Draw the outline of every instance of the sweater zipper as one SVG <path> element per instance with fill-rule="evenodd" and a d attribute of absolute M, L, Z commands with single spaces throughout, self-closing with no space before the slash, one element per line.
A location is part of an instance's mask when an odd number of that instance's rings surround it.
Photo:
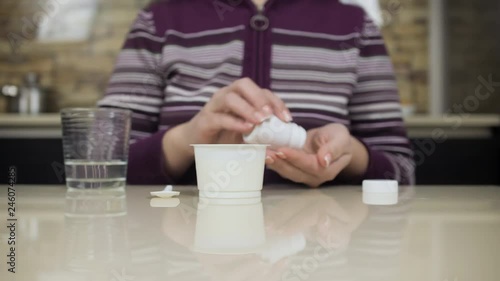
<path fill-rule="evenodd" d="M 261 86 L 264 84 L 264 80 L 263 61 L 264 57 L 263 50 L 264 52 L 263 44 L 263 40 L 264 32 L 268 29 L 269 25 L 269 19 L 265 16 L 264 11 L 264 6 L 256 6 L 256 13 L 251 19 L 250 24 L 254 31 L 255 37 L 256 39 L 254 44 L 255 56 L 255 66 L 253 75 L 256 80 L 255 83 Z"/>

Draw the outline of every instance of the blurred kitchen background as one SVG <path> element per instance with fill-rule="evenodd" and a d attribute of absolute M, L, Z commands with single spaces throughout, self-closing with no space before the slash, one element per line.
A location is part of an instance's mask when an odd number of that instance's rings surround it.
<path fill-rule="evenodd" d="M 372 0 L 345 0 L 345 2 L 360 2 L 380 24 L 394 64 L 406 121 L 414 145 L 418 184 L 500 184 L 500 146 L 498 129 L 500 125 L 500 0 L 465 1 L 461 0 L 380 0 L 378 4 Z M 57 113 L 63 107 L 93 107 L 104 91 L 113 68 L 115 58 L 138 11 L 152 1 L 148 0 L 0 0 L 0 9 L 0 122 L 0 179 L 5 178 L 9 164 L 18 167 L 20 183 L 62 183 L 62 158 L 59 117 Z M 24 91 L 29 91 L 40 98 L 34 114 L 12 113 L 21 110 L 16 104 L 17 97 Z"/>

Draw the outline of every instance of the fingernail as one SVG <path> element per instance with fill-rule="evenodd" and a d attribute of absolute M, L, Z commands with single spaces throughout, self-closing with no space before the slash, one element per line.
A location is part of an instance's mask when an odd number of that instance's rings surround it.
<path fill-rule="evenodd" d="M 254 124 L 246 122 L 245 122 L 244 126 L 248 128 L 253 128 L 254 126 Z"/>
<path fill-rule="evenodd" d="M 325 164 L 326 164 L 325 167 L 329 167 L 331 163 L 331 156 L 332 155 L 328 154 L 324 156 Z"/>
<path fill-rule="evenodd" d="M 287 122 L 291 122 L 293 119 L 291 115 L 288 111 L 284 110 L 282 113 L 284 117 Z"/>
<path fill-rule="evenodd" d="M 276 155 L 282 159 L 286 159 L 286 155 L 282 152 L 277 152 Z"/>
<path fill-rule="evenodd" d="M 270 106 L 267 105 L 263 107 L 262 110 L 262 111 L 268 115 L 272 114 L 272 110 Z"/>
<path fill-rule="evenodd" d="M 268 156 L 266 156 L 266 162 L 269 164 L 273 164 L 274 163 L 274 159 L 272 157 Z"/>
<path fill-rule="evenodd" d="M 324 227 L 328 228 L 330 225 L 330 220 L 328 216 L 326 216 L 323 223 Z"/>
<path fill-rule="evenodd" d="M 259 123 L 261 123 L 266 120 L 266 115 L 265 117 L 262 113 L 258 112 L 255 112 L 254 115 L 257 119 Z"/>

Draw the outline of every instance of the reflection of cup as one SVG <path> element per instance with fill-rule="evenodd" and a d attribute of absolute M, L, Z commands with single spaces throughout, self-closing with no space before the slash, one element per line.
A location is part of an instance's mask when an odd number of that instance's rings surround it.
<path fill-rule="evenodd" d="M 262 205 L 260 196 L 253 198 L 229 199 L 211 199 L 205 198 L 204 205 L 200 202 L 198 206 L 194 246 L 194 251 L 203 253 L 214 254 L 242 254 L 257 253 L 265 242 L 264 219 Z"/>
<path fill-rule="evenodd" d="M 65 227 L 65 239 L 66 261 L 68 268 L 74 271 L 93 271 L 97 269 L 108 269 L 112 266 L 123 265 L 129 256 L 129 250 L 126 221 L 126 198 L 124 188 L 106 189 L 75 189 L 69 188 L 66 194 Z"/>
<path fill-rule="evenodd" d="M 253 145 L 244 144 L 222 145 L 213 144 L 215 145 L 194 145 L 196 170 L 198 187 L 205 197 L 212 197 L 217 198 L 220 193 L 228 193 L 255 191 L 259 191 L 262 189 L 265 161 L 266 149 L 267 145 Z"/>
<path fill-rule="evenodd" d="M 129 143 L 131 112 L 127 110 L 99 108 L 74 108 L 72 109 L 62 109 L 61 115 L 63 138 L 62 136 L 64 154 L 66 181 L 68 187 L 75 188 L 111 188 L 125 186 Z"/>

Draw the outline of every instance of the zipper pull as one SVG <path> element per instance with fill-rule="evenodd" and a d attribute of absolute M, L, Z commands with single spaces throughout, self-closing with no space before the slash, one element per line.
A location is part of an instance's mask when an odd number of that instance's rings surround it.
<path fill-rule="evenodd" d="M 269 20 L 263 13 L 263 6 L 258 6 L 258 13 L 253 16 L 250 21 L 250 24 L 253 29 L 257 31 L 264 31 L 268 29 L 269 25 Z"/>

